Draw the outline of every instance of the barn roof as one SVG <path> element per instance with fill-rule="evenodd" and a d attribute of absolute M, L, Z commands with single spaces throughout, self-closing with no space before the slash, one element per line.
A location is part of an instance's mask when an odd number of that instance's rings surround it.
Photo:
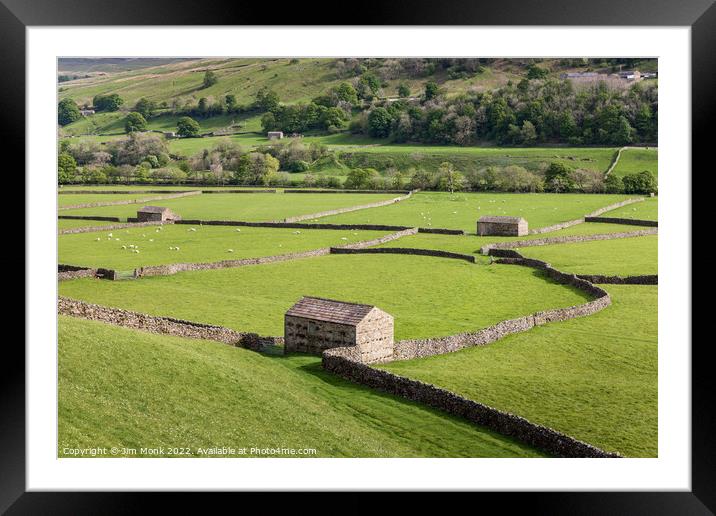
<path fill-rule="evenodd" d="M 162 213 L 169 210 L 170 209 L 166 207 L 152 206 L 144 206 L 138 210 L 138 212 L 149 213 Z"/>
<path fill-rule="evenodd" d="M 478 219 L 478 222 L 499 223 L 514 223 L 527 222 L 524 218 L 520 217 L 504 216 L 483 216 Z"/>
<path fill-rule="evenodd" d="M 304 318 L 349 325 L 356 325 L 362 321 L 375 307 L 371 305 L 352 303 L 315 297 L 310 297 L 306 296 L 301 299 L 286 312 L 286 315 Z"/>

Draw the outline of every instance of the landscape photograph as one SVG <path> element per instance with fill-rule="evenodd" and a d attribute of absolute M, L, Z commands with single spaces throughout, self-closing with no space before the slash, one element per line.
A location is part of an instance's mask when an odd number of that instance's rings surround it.
<path fill-rule="evenodd" d="M 658 59 L 645 57 L 444 58 L 290 57 L 61 57 L 57 59 L 57 356 L 58 458 L 658 458 Z"/>

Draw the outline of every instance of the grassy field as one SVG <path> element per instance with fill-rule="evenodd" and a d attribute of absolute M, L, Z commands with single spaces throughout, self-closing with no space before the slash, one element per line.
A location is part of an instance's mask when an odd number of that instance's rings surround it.
<path fill-rule="evenodd" d="M 131 270 L 140 266 L 187 262 L 208 262 L 284 254 L 352 243 L 375 238 L 387 234 L 384 232 L 364 231 L 308 230 L 298 231 L 286 228 L 259 228 L 247 227 L 168 225 L 162 228 L 146 227 L 89 233 L 60 235 L 59 240 L 59 263 L 109 268 L 120 270 Z M 134 252 L 130 245 L 137 246 L 140 253 Z"/>
<path fill-rule="evenodd" d="M 107 281 L 84 279 L 60 282 L 60 295 L 96 303 L 143 312 L 220 325 L 266 335 L 283 335 L 283 313 L 302 296 L 309 295 L 375 305 L 395 316 L 395 339 L 442 336 L 481 328 L 503 320 L 550 308 L 569 306 L 583 302 L 587 296 L 580 291 L 550 282 L 540 273 L 524 267 L 490 266 L 432 257 L 357 255 L 332 255 L 323 257 L 230 269 L 182 273 L 171 276 L 145 278 L 133 281 Z"/>
<path fill-rule="evenodd" d="M 529 235 L 522 237 L 507 237 L 491 236 L 479 237 L 474 234 L 458 235 L 448 235 L 421 233 L 401 238 L 378 246 L 379 247 L 402 247 L 443 250 L 467 254 L 478 254 L 481 247 L 489 243 L 541 239 L 539 238 L 579 235 L 603 234 L 619 232 L 645 230 L 643 226 L 635 226 L 595 223 L 584 223 L 557 231 L 544 234 Z M 489 257 L 483 257 L 484 260 L 489 261 Z M 525 250 L 534 248 L 524 248 Z"/>
<path fill-rule="evenodd" d="M 469 193 L 421 192 L 398 204 L 321 218 L 320 222 L 333 223 L 342 223 L 389 224 L 425 227 L 462 229 L 471 233 L 476 233 L 476 222 L 479 217 L 485 215 L 504 215 L 525 217 L 532 229 L 578 218 L 596 209 L 629 198 L 624 195 L 550 194 Z"/>
<path fill-rule="evenodd" d="M 658 451 L 657 418 L 657 286 L 606 286 L 612 297 L 613 305 L 600 312 L 583 318 L 541 326 L 526 333 L 510 336 L 489 346 L 472 348 L 455 353 L 415 360 L 387 364 L 382 367 L 398 374 L 437 385 L 491 406 L 518 414 L 534 422 L 546 425 L 605 449 L 636 457 L 655 457 Z"/>
<path fill-rule="evenodd" d="M 159 191 L 168 193 L 177 192 L 199 190 L 223 191 L 228 190 L 272 190 L 283 191 L 282 188 L 255 186 L 241 186 L 235 185 L 217 186 L 169 185 L 156 184 L 134 185 L 119 184 L 97 185 L 72 184 L 61 187 L 60 192 L 65 191 L 116 191 L 130 193 L 140 191 Z M 96 194 L 104 196 L 115 194 Z M 83 195 L 81 194 L 69 194 L 72 195 Z"/>
<path fill-rule="evenodd" d="M 631 219 L 652 220 L 658 220 L 658 197 L 648 197 L 642 202 L 631 205 L 628 205 L 602 214 L 603 217 L 614 217 Z"/>
<path fill-rule="evenodd" d="M 58 219 L 57 223 L 58 225 L 58 229 L 66 229 L 82 227 L 103 226 L 112 224 L 116 224 L 116 222 L 106 221 L 82 220 L 64 219 Z"/>
<path fill-rule="evenodd" d="M 629 276 L 634 275 L 658 274 L 658 235 L 602 241 L 584 242 L 522 248 L 519 252 L 527 257 L 547 261 L 560 270 L 577 274 L 595 274 Z"/>
<path fill-rule="evenodd" d="M 299 356 L 267 356 L 213 342 L 155 335 L 67 317 L 59 317 L 58 456 L 67 447 L 190 447 L 193 456 L 203 456 L 196 451 L 198 447 L 271 448 L 315 448 L 317 457 L 521 457 L 540 456 L 539 452 L 506 438 L 419 405 L 344 381 L 322 370 L 319 357 Z M 249 451 L 245 456 L 257 456 Z"/>
<path fill-rule="evenodd" d="M 208 194 L 155 202 L 162 206 L 169 207 L 185 219 L 262 221 L 277 220 L 292 216 L 315 213 L 338 208 L 367 204 L 397 197 L 397 194 L 348 194 L 344 193 L 328 194 L 296 194 L 253 193 L 249 194 Z M 121 205 L 96 208 L 88 208 L 63 211 L 65 215 L 92 215 L 111 216 L 123 218 L 136 216 L 137 205 Z"/>
<path fill-rule="evenodd" d="M 91 203 L 99 203 L 121 201 L 127 201 L 131 200 L 139 203 L 146 199 L 154 198 L 161 195 L 159 194 L 134 194 L 128 193 L 126 194 L 84 194 L 58 195 L 58 206 L 61 207 L 84 204 Z M 111 186 L 109 189 L 113 189 Z"/>
<path fill-rule="evenodd" d="M 637 173 L 646 170 L 658 177 L 658 148 L 630 148 L 623 151 L 615 169 L 611 173 L 621 177 L 628 174 Z"/>

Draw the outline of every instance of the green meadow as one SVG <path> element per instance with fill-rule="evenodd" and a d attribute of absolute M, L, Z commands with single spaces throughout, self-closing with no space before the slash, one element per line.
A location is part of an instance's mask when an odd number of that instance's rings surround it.
<path fill-rule="evenodd" d="M 650 148 L 628 148 L 622 151 L 619 161 L 614 169 L 611 173 L 621 177 L 625 175 L 641 172 L 645 170 L 651 172 L 653 175 L 658 177 L 658 148 L 654 147 Z"/>
<path fill-rule="evenodd" d="M 397 255 L 331 255 L 322 257 L 238 268 L 193 272 L 123 281 L 84 279 L 60 282 L 59 295 L 99 304 L 158 315 L 219 325 L 266 335 L 283 335 L 283 313 L 301 297 L 307 295 L 376 305 L 395 316 L 395 339 L 434 337 L 479 329 L 504 320 L 543 310 L 582 303 L 588 298 L 583 292 L 551 282 L 539 272 L 523 267 L 491 266 L 432 257 Z"/>
<path fill-rule="evenodd" d="M 507 438 L 420 405 L 350 383 L 322 370 L 319 357 L 301 356 L 264 355 L 214 342 L 151 334 L 89 321 L 59 316 L 58 386 L 58 456 L 63 457 L 63 447 L 125 447 L 134 448 L 168 446 L 189 447 L 191 456 L 200 457 L 198 447 L 273 448 L 316 449 L 315 457 L 524 457 L 541 456 L 540 452 Z M 244 456 L 258 456 L 250 451 Z"/>
<path fill-rule="evenodd" d="M 366 231 L 309 230 L 297 230 L 286 228 L 258 228 L 250 227 L 168 225 L 160 227 L 148 227 L 63 235 L 59 236 L 59 263 L 124 270 L 130 270 L 143 266 L 176 263 L 209 262 L 285 254 L 353 243 L 383 236 L 386 232 Z"/>
<path fill-rule="evenodd" d="M 607 217 L 612 217 L 632 219 L 651 220 L 658 220 L 658 197 L 648 197 L 642 202 L 629 205 L 605 213 L 600 216 Z"/>
<path fill-rule="evenodd" d="M 634 226 L 615 224 L 593 223 L 583 223 L 560 230 L 543 234 L 536 234 L 520 237 L 478 236 L 474 234 L 456 235 L 450 235 L 423 233 L 408 236 L 382 244 L 376 247 L 401 247 L 442 250 L 466 254 L 478 254 L 481 247 L 491 243 L 510 242 L 567 236 L 575 236 L 637 231 L 647 229 L 642 226 Z M 524 247 L 525 251 L 538 248 L 530 247 Z M 599 242 L 605 243 L 608 241 L 600 241 L 595 243 L 596 248 Z M 483 259 L 489 261 L 486 255 Z M 608 261 L 613 258 L 607 257 Z M 549 247 L 556 247 L 556 244 Z"/>
<path fill-rule="evenodd" d="M 540 326 L 525 333 L 509 336 L 488 346 L 471 348 L 444 355 L 391 363 L 379 366 L 400 375 L 431 383 L 493 407 L 514 413 L 600 447 L 632 457 L 656 457 L 658 452 L 657 415 L 657 286 L 603 285 L 612 297 L 612 305 L 595 314 L 582 318 Z"/>
<path fill-rule="evenodd" d="M 93 203 L 103 203 L 121 201 L 132 201 L 139 203 L 146 199 L 156 198 L 162 194 L 134 194 L 128 193 L 126 194 L 80 194 L 58 195 L 58 206 L 62 208 L 69 206 Z M 111 189 L 114 187 L 108 187 Z"/>
<path fill-rule="evenodd" d="M 460 229 L 472 233 L 476 233 L 476 221 L 481 215 L 492 215 L 521 216 L 527 220 L 530 228 L 537 228 L 579 218 L 601 207 L 624 200 L 630 197 L 625 195 L 496 193 L 473 193 L 419 192 L 410 199 L 393 205 L 324 217 L 319 220 L 326 223 L 349 224 L 389 224 L 410 226 Z"/>
<path fill-rule="evenodd" d="M 226 194 L 216 193 L 152 202 L 172 209 L 184 219 L 258 221 L 279 220 L 289 217 L 366 204 L 395 198 L 399 194 L 359 194 L 347 193 L 325 194 L 292 194 L 270 193 Z M 106 207 L 75 209 L 63 211 L 63 215 L 91 215 L 119 217 L 123 219 L 136 216 L 137 205 L 119 205 Z"/>
<path fill-rule="evenodd" d="M 658 235 L 600 241 L 594 241 L 523 248 L 518 251 L 526 257 L 547 261 L 556 268 L 563 271 L 578 274 L 592 274 L 625 276 L 658 274 Z"/>

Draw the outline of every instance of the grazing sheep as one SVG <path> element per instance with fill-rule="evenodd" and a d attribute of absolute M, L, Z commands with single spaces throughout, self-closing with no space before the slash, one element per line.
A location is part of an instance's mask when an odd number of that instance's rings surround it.
<path fill-rule="evenodd" d="M 227 252 L 232 253 L 235 251 L 232 249 L 227 249 Z"/>

